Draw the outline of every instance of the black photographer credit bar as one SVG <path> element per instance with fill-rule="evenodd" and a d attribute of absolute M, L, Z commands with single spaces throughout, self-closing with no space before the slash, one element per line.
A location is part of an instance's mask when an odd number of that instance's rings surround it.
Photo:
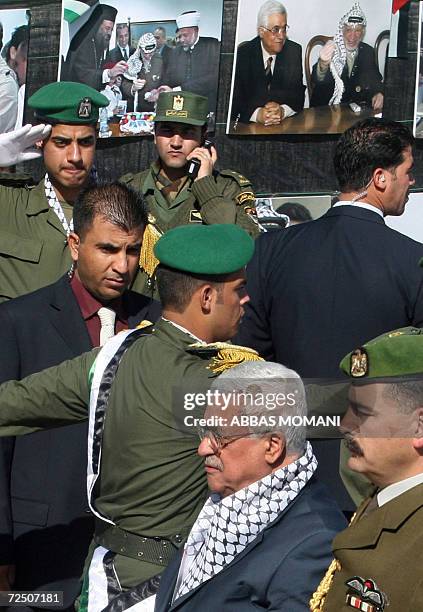
<path fill-rule="evenodd" d="M 20 607 L 29 606 L 37 608 L 63 608 L 63 591 L 0 591 L 0 607 L 6 606 L 13 607 Z"/>

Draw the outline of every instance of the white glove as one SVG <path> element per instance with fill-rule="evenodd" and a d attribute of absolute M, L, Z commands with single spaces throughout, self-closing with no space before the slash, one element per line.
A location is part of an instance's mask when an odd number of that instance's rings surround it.
<path fill-rule="evenodd" d="M 334 55 L 336 46 L 334 41 L 329 39 L 321 49 L 319 54 L 319 58 L 321 62 L 325 65 L 329 64 L 332 59 L 333 55 Z"/>
<path fill-rule="evenodd" d="M 42 155 L 42 151 L 37 149 L 33 146 L 36 142 L 41 141 L 47 138 L 51 130 L 51 126 L 42 124 L 35 126 L 28 124 L 19 129 L 11 132 L 0 134 L 0 167 L 6 167 L 14 165 L 21 162 L 36 159 Z"/>

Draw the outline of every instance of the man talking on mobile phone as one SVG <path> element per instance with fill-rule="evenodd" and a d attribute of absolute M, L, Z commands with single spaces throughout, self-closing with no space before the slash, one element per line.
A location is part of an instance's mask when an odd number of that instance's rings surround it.
<path fill-rule="evenodd" d="M 180 91 L 160 93 L 157 103 L 155 120 L 155 144 L 159 158 L 146 170 L 136 174 L 128 174 L 120 179 L 142 193 L 147 202 L 149 211 L 149 224 L 147 233 L 153 240 L 147 240 L 142 253 L 141 265 L 151 281 L 154 274 L 155 263 L 147 246 L 157 240 L 160 235 L 177 226 L 195 223 L 209 224 L 226 223 L 239 225 L 253 236 L 258 235 L 258 227 L 255 221 L 254 194 L 250 181 L 240 174 L 232 170 L 216 170 L 217 152 L 213 145 L 206 147 L 207 121 L 208 105 L 207 98 L 190 92 Z"/>

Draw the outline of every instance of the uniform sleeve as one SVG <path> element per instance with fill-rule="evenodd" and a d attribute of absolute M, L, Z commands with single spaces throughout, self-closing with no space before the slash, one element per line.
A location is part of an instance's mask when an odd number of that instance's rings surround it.
<path fill-rule="evenodd" d="M 95 349 L 74 359 L 66 361 L 59 365 L 27 377 L 20 381 L 10 381 L 0 385 L 0 436 L 21 435 L 49 428 L 63 426 L 88 419 L 89 389 L 88 377 L 90 369 L 94 362 L 99 349 Z"/>
<path fill-rule="evenodd" d="M 232 171 L 224 171 L 217 177 L 212 175 L 204 177 L 193 183 L 191 190 L 200 207 L 202 219 L 204 224 L 229 223 L 240 225 L 251 235 L 256 236 L 259 232 L 258 227 L 246 212 L 248 208 L 254 209 L 254 195 L 251 184 L 248 180 Z"/>

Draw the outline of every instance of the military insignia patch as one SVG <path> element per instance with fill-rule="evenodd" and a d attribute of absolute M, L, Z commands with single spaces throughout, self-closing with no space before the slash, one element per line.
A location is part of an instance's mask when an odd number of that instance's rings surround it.
<path fill-rule="evenodd" d="M 202 223 L 202 219 L 201 212 L 197 210 L 190 210 L 189 221 L 191 223 Z"/>
<path fill-rule="evenodd" d="M 184 100 L 183 96 L 177 95 L 179 96 L 175 96 L 173 100 L 173 110 L 179 111 L 183 110 Z"/>
<path fill-rule="evenodd" d="M 253 192 L 251 191 L 247 191 L 239 194 L 236 198 L 237 203 L 241 205 L 247 202 L 255 201 L 255 197 Z"/>
<path fill-rule="evenodd" d="M 396 337 L 404 334 L 404 332 L 400 331 L 395 331 L 397 332 L 393 332 L 388 335 L 389 338 Z"/>
<path fill-rule="evenodd" d="M 364 612 L 383 612 L 389 603 L 388 599 L 385 593 L 380 590 L 372 579 L 364 579 L 358 576 L 354 576 L 345 583 L 348 588 L 346 599 L 346 604 L 355 609 L 361 610 Z"/>
<path fill-rule="evenodd" d="M 81 118 L 89 118 L 91 117 L 92 109 L 92 103 L 90 98 L 86 97 L 81 100 L 78 107 L 78 117 Z"/>
<path fill-rule="evenodd" d="M 356 378 L 366 376 L 368 373 L 369 364 L 367 352 L 364 348 L 359 348 L 352 352 L 350 360 L 350 375 Z"/>

